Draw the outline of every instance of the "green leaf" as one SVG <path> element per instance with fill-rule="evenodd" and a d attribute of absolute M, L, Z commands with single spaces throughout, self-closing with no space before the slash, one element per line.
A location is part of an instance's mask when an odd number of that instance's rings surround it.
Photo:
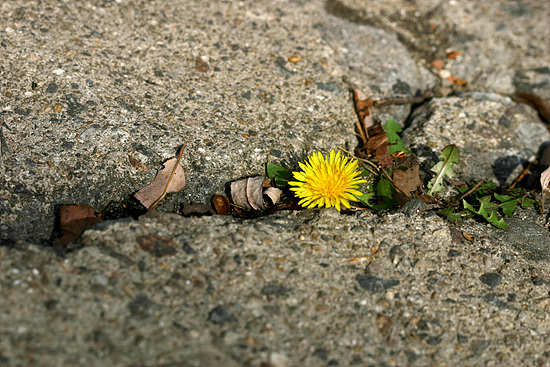
<path fill-rule="evenodd" d="M 275 183 L 278 188 L 281 188 L 288 185 L 288 181 L 292 178 L 293 175 L 291 171 L 281 166 L 271 163 L 267 163 L 266 170 L 267 174 L 270 179 L 274 179 Z"/>
<path fill-rule="evenodd" d="M 458 148 L 454 145 L 449 145 L 443 149 L 441 157 L 442 161 L 436 164 L 432 169 L 435 174 L 435 176 L 429 181 L 428 186 L 429 190 L 427 195 L 431 195 L 435 192 L 441 192 L 443 189 L 443 180 L 445 176 L 451 177 L 453 172 L 453 164 L 458 163 L 459 161 L 459 153 Z"/>
<path fill-rule="evenodd" d="M 456 213 L 450 208 L 448 207 L 438 211 L 437 213 L 446 217 L 449 221 L 454 222 L 462 221 L 462 217 L 461 213 Z"/>
<path fill-rule="evenodd" d="M 498 187 L 497 184 L 492 181 L 486 181 L 482 183 L 478 189 L 478 191 L 482 192 L 491 191 L 491 192 L 497 190 Z"/>
<path fill-rule="evenodd" d="M 501 207 L 504 214 L 505 215 L 509 217 L 511 217 L 513 213 L 519 204 L 519 202 L 517 199 L 513 199 L 511 200 L 503 203 L 499 206 Z"/>
<path fill-rule="evenodd" d="M 392 154 L 403 151 L 407 154 L 411 153 L 405 147 L 398 133 L 403 131 L 400 126 L 393 118 L 389 118 L 385 124 L 384 129 L 389 143 L 390 155 L 394 155 Z"/>
<path fill-rule="evenodd" d="M 522 209 L 526 209 L 532 205 L 536 202 L 536 200 L 528 198 L 524 198 L 521 203 L 521 205 Z"/>
<path fill-rule="evenodd" d="M 367 192 L 362 195 L 357 197 L 358 201 L 359 199 L 363 204 L 367 206 L 371 206 L 371 204 L 369 202 L 370 198 L 374 195 L 374 192 Z"/>
<path fill-rule="evenodd" d="M 483 201 L 481 203 L 479 210 L 476 211 L 474 207 L 464 200 L 463 201 L 463 205 L 465 209 L 473 213 L 477 214 L 481 216 L 494 226 L 500 229 L 504 229 L 505 230 L 509 228 L 503 219 L 499 219 L 496 213 L 494 204 Z M 488 207 L 489 204 L 493 205 L 492 207 Z"/>
<path fill-rule="evenodd" d="M 508 195 L 503 195 L 496 193 L 494 193 L 494 195 L 495 199 L 502 203 L 504 203 L 511 200 L 515 200 L 516 199 Z"/>
<path fill-rule="evenodd" d="M 376 194 L 381 197 L 391 199 L 393 200 L 393 194 L 395 193 L 395 189 L 393 185 L 389 180 L 383 178 L 382 177 L 377 184 L 376 189 Z"/>
<path fill-rule="evenodd" d="M 470 190 L 470 187 L 458 187 L 456 188 L 460 194 L 464 194 Z"/>
<path fill-rule="evenodd" d="M 395 206 L 396 202 L 393 196 L 396 191 L 394 187 L 392 182 L 386 179 L 382 178 L 378 182 L 376 186 L 376 195 L 382 202 L 382 204 L 376 205 L 371 205 L 371 207 L 377 210 L 389 209 Z"/>

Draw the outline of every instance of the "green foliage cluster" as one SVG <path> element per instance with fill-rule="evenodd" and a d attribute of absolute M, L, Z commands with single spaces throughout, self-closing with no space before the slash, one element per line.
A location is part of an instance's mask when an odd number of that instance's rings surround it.
<path fill-rule="evenodd" d="M 479 184 L 462 187 L 454 187 L 460 193 L 446 202 L 438 201 L 443 208 L 439 210 L 438 214 L 453 222 L 461 221 L 465 218 L 475 218 L 486 221 L 496 227 L 502 229 L 509 229 L 502 216 L 512 216 L 517 207 L 528 208 L 536 202 L 528 197 L 525 189 L 519 188 L 508 190 L 501 189 L 494 182 L 484 181 Z M 363 195 L 356 198 L 363 206 L 377 211 L 394 208 L 398 205 L 395 196 L 397 191 L 392 180 L 392 169 L 381 170 L 362 169 L 362 177 L 369 182 L 362 187 Z M 459 163 L 460 157 L 458 148 L 454 145 L 449 145 L 442 150 L 439 162 L 431 169 L 433 176 L 427 185 L 427 195 L 435 198 L 435 194 L 443 192 L 445 188 L 444 180 L 453 176 L 454 164 Z M 402 129 L 391 117 L 383 126 L 389 143 L 390 155 L 401 152 L 410 153 L 405 147 L 399 135 Z M 268 163 L 266 169 L 268 177 L 280 188 L 286 187 L 293 176 L 292 172 L 276 164 Z"/>
<path fill-rule="evenodd" d="M 508 229 L 508 226 L 502 218 L 502 216 L 512 216 L 518 206 L 525 209 L 533 205 L 536 201 L 528 197 L 524 188 L 517 188 L 510 190 L 499 190 L 499 188 L 494 182 L 488 181 L 481 184 L 474 191 L 472 186 L 457 189 L 460 195 L 450 200 L 455 203 L 437 212 L 453 222 L 460 221 L 464 218 L 479 218 L 485 220 L 494 226 L 501 229 Z M 464 195 L 472 190 L 470 194 L 458 201 Z"/>

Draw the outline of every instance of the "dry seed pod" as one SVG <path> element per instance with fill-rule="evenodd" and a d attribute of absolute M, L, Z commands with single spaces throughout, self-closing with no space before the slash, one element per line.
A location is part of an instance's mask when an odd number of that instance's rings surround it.
<path fill-rule="evenodd" d="M 216 195 L 213 199 L 213 204 L 215 209 L 218 214 L 223 215 L 227 215 L 229 212 L 230 208 L 230 204 L 229 199 L 222 195 Z"/>

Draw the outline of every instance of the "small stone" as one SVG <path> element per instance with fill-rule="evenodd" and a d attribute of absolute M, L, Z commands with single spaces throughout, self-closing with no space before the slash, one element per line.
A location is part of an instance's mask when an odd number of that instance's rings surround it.
<path fill-rule="evenodd" d="M 133 316 L 140 318 L 144 318 L 148 317 L 152 315 L 154 311 L 160 309 L 162 306 L 151 300 L 147 295 L 143 294 L 139 295 L 133 300 L 128 304 L 128 308 Z"/>
<path fill-rule="evenodd" d="M 225 306 L 218 306 L 213 309 L 210 312 L 208 316 L 208 320 L 213 323 L 216 324 L 220 324 L 229 321 L 233 316 L 231 311 Z"/>
<path fill-rule="evenodd" d="M 399 285 L 399 280 L 386 280 L 367 275 L 365 276 L 361 275 L 357 275 L 356 279 L 361 287 L 371 293 L 381 293 L 395 286 Z"/>
<path fill-rule="evenodd" d="M 461 252 L 457 250 L 453 249 L 449 250 L 449 251 L 447 255 L 449 258 L 453 258 L 457 257 L 461 255 Z"/>
<path fill-rule="evenodd" d="M 392 323 L 391 319 L 389 317 L 382 314 L 379 314 L 376 319 L 376 324 L 379 332 L 384 335 L 388 333 L 390 326 L 391 328 Z"/>
<path fill-rule="evenodd" d="M 478 278 L 482 281 L 481 282 L 487 285 L 492 288 L 494 288 L 498 286 L 502 281 L 502 276 L 497 273 L 486 273 L 482 275 Z"/>
<path fill-rule="evenodd" d="M 48 86 L 46 90 L 47 93 L 55 93 L 58 89 L 58 87 L 56 83 L 55 82 L 51 82 Z"/>
<path fill-rule="evenodd" d="M 290 361 L 288 357 L 284 354 L 283 353 L 273 352 L 270 356 L 269 361 L 272 366 L 273 367 L 286 367 L 290 366 Z"/>
<path fill-rule="evenodd" d="M 284 286 L 275 284 L 268 284 L 262 288 L 261 293 L 262 294 L 266 296 L 286 296 L 291 293 L 291 289 L 288 288 Z"/>
<path fill-rule="evenodd" d="M 94 278 L 98 284 L 106 286 L 108 284 L 108 280 L 105 276 L 101 274 L 96 274 Z"/>
<path fill-rule="evenodd" d="M 422 200 L 418 199 L 415 198 L 408 201 L 401 209 L 402 212 L 408 217 L 414 217 L 424 213 L 427 209 L 426 205 Z"/>
<path fill-rule="evenodd" d="M 326 349 L 324 348 L 318 348 L 313 352 L 313 356 L 317 357 L 318 358 L 323 361 L 327 361 L 328 357 L 328 353 Z"/>
<path fill-rule="evenodd" d="M 196 250 L 188 244 L 187 243 L 183 245 L 183 250 L 188 254 L 192 254 L 196 253 Z"/>
<path fill-rule="evenodd" d="M 538 276 L 533 276 L 531 280 L 535 286 L 539 286 L 542 285 L 547 284 L 547 281 L 546 281 Z"/>

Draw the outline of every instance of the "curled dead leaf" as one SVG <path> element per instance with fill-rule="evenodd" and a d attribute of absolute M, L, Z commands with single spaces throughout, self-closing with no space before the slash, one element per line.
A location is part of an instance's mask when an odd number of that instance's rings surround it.
<path fill-rule="evenodd" d="M 411 155 L 405 157 L 398 160 L 395 167 L 393 177 L 393 182 L 396 187 L 404 194 L 408 197 L 410 197 L 412 192 L 416 190 L 422 183 L 419 176 L 419 165 L 417 157 L 415 155 Z"/>
<path fill-rule="evenodd" d="M 542 205 L 541 211 L 544 212 L 544 209 L 545 195 L 547 191 L 550 191 L 550 167 L 541 173 L 540 181 L 542 189 L 542 200 L 541 198 Z"/>
<path fill-rule="evenodd" d="M 535 109 L 538 113 L 542 121 L 550 124 L 550 102 L 539 96 L 531 93 L 518 92 L 510 96 L 515 102 L 519 103 L 526 104 Z"/>
<path fill-rule="evenodd" d="M 279 189 L 273 188 L 268 188 L 264 190 L 264 183 L 266 180 L 265 176 L 256 176 L 232 182 L 230 186 L 232 200 L 235 205 L 248 209 L 255 210 L 265 210 L 268 206 L 263 198 L 264 194 L 268 196 L 274 206 L 277 203 L 280 197 Z"/>
<path fill-rule="evenodd" d="M 271 201 L 271 204 L 274 205 L 279 201 L 282 194 L 282 190 L 274 187 L 268 187 L 264 192 L 264 194 L 268 196 L 268 197 Z"/>

